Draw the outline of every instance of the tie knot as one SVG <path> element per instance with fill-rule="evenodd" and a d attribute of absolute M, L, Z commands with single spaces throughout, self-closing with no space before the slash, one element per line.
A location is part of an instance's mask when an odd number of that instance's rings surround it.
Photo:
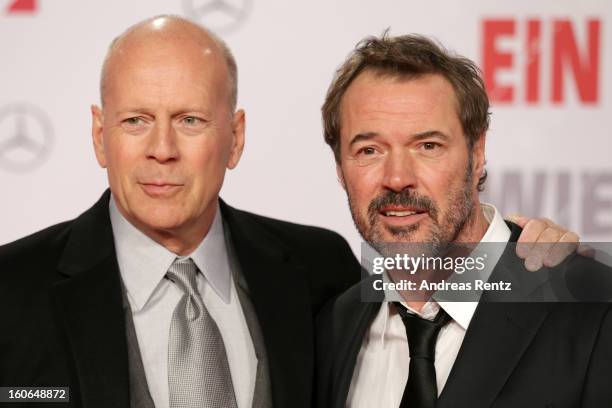
<path fill-rule="evenodd" d="M 177 258 L 172 264 L 167 272 L 166 276 L 184 292 L 191 295 L 198 292 L 197 289 L 196 277 L 199 270 L 191 258 L 185 258 L 181 259 Z"/>
<path fill-rule="evenodd" d="M 400 315 L 405 326 L 410 354 L 410 358 L 422 358 L 434 361 L 435 357 L 435 345 L 440 329 L 451 320 L 450 316 L 441 308 L 434 320 L 429 320 L 422 318 L 415 314 L 409 312 L 404 306 L 397 302 L 394 302 L 397 310 Z"/>

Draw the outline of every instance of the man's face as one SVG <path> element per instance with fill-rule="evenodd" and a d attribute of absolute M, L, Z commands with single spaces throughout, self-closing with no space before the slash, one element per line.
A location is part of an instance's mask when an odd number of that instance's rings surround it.
<path fill-rule="evenodd" d="M 209 48 L 193 42 L 168 39 L 143 41 L 133 40 L 118 50 L 109 64 L 102 111 L 93 106 L 93 135 L 97 158 L 101 166 L 107 168 L 110 187 L 122 214 L 141 230 L 157 236 L 192 230 L 194 226 L 201 225 L 211 221 L 216 207 L 216 199 L 222 184 L 226 168 L 233 168 L 238 162 L 243 147 L 244 117 L 243 111 L 233 114 L 228 102 L 227 72 L 219 51 L 212 43 Z"/>
<path fill-rule="evenodd" d="M 484 136 L 476 143 L 472 152 L 468 147 L 457 112 L 454 90 L 449 82 L 439 75 L 427 75 L 413 79 L 402 79 L 378 76 L 371 72 L 364 72 L 358 76 L 346 91 L 340 107 L 341 122 L 340 163 L 337 168 L 339 176 L 346 190 L 353 219 L 363 238 L 377 248 L 379 243 L 400 242 L 432 242 L 435 248 L 457 239 L 462 230 L 470 221 L 477 195 L 477 182 L 484 163 Z"/>

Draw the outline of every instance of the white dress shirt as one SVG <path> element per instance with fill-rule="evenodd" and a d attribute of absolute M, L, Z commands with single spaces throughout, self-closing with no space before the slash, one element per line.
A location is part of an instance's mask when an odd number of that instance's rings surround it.
<path fill-rule="evenodd" d="M 365 337 L 358 355 L 348 395 L 346 407 L 359 408 L 384 407 L 395 408 L 400 404 L 408 376 L 410 357 L 405 327 L 396 309 L 388 307 L 388 302 L 383 302 Z M 436 302 L 430 299 L 419 312 L 413 311 L 425 319 L 433 319 L 442 307 L 453 320 L 441 329 L 437 339 L 435 353 L 435 366 L 438 394 L 440 394 L 447 380 L 460 348 L 478 302 Z M 509 242 L 510 230 L 494 206 L 482 203 L 481 208 L 490 225 L 480 242 Z M 497 263 L 502 252 L 494 250 L 495 254 L 489 254 L 487 265 L 489 274 Z"/>
<path fill-rule="evenodd" d="M 164 277 L 173 262 L 178 256 L 145 235 L 126 220 L 118 210 L 112 196 L 109 206 L 117 258 L 121 276 L 127 291 L 127 297 L 130 305 L 144 369 L 150 393 L 156 408 L 169 408 L 168 370 L 168 340 L 172 315 L 183 293 L 174 283 Z M 238 407 L 246 408 L 251 406 L 255 387 L 257 360 L 249 330 L 239 301 L 231 272 L 220 210 L 217 206 L 215 217 L 209 232 L 193 253 L 189 255 L 202 273 L 197 274 L 197 284 L 204 303 L 210 314 L 217 323 L 225 345 Z"/>

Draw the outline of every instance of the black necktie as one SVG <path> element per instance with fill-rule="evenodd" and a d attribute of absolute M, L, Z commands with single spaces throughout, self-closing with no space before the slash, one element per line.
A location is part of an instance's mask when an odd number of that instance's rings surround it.
<path fill-rule="evenodd" d="M 408 378 L 399 408 L 434 408 L 438 396 L 434 363 L 435 359 L 435 347 L 438 334 L 441 328 L 451 320 L 450 316 L 441 308 L 433 321 L 422 318 L 410 312 L 400 303 L 394 302 L 395 307 L 400 315 L 405 326 L 408 342 L 410 357 Z"/>

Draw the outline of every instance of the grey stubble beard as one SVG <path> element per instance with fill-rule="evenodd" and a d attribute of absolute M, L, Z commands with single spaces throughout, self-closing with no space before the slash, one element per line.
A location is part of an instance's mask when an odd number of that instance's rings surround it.
<path fill-rule="evenodd" d="M 391 204 L 415 207 L 427 211 L 432 222 L 429 235 L 421 243 L 426 244 L 429 256 L 435 256 L 445 251 L 449 243 L 455 242 L 465 228 L 473 223 L 474 219 L 473 214 L 474 201 L 472 192 L 473 170 L 473 156 L 471 151 L 468 156 L 468 163 L 462 185 L 450 192 L 450 206 L 442 221 L 438 219 L 441 217 L 439 208 L 433 200 L 427 196 L 419 195 L 413 190 L 406 189 L 400 192 L 395 192 L 389 190 L 373 199 L 369 206 L 367 219 L 361 217 L 355 204 L 347 190 L 347 198 L 353 221 L 362 238 L 371 246 L 382 254 L 389 251 L 389 244 L 400 243 L 407 243 L 411 237 L 419 228 L 419 223 L 402 228 L 387 227 L 387 231 L 391 233 L 396 240 L 392 242 L 383 240 L 383 227 L 378 220 L 379 210 L 382 206 Z"/>

